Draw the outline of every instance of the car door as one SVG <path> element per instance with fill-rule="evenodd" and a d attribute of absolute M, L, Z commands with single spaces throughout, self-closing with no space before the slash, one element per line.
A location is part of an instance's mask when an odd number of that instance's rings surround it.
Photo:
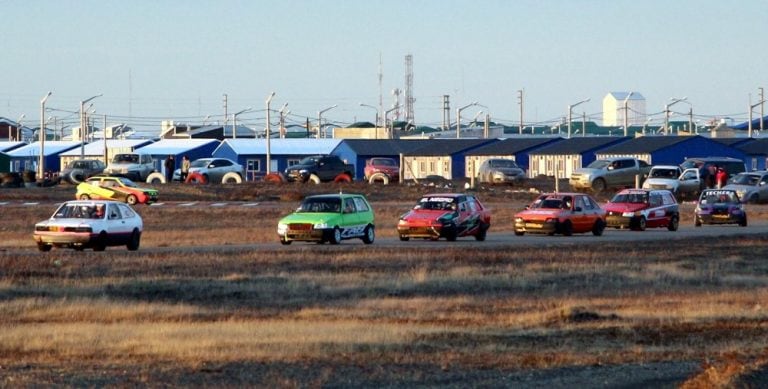
<path fill-rule="evenodd" d="M 695 194 L 699 192 L 702 186 L 698 168 L 689 168 L 684 171 L 678 178 L 679 184 L 678 194 Z"/>
<path fill-rule="evenodd" d="M 342 236 L 346 238 L 362 235 L 362 229 L 360 226 L 360 215 L 359 213 L 353 197 L 349 197 L 344 199 L 343 198 L 342 209 L 342 228 L 343 226 Z"/>
<path fill-rule="evenodd" d="M 768 174 L 763 174 L 758 183 L 758 187 L 757 190 L 759 195 L 759 199 L 761 202 L 766 201 L 768 200 Z"/>
<path fill-rule="evenodd" d="M 655 226 L 659 224 L 665 217 L 666 213 L 663 206 L 663 202 L 662 198 L 660 194 L 655 192 L 649 193 L 649 209 L 647 215 L 647 226 Z"/>
<path fill-rule="evenodd" d="M 110 244 L 118 244 L 123 243 L 132 230 L 132 226 L 128 224 L 128 220 L 123 215 L 123 213 L 120 209 L 120 203 L 106 203 L 106 214 L 107 218 L 106 223 L 107 228 L 106 228 L 109 238 Z"/>

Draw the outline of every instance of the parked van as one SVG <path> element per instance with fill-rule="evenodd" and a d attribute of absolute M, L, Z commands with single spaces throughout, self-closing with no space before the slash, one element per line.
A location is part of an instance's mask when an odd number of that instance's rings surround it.
<path fill-rule="evenodd" d="M 688 158 L 680 165 L 683 170 L 694 168 L 698 168 L 701 182 L 701 188 L 709 187 L 710 188 L 715 187 L 715 177 L 710 177 L 710 172 L 714 170 L 709 167 L 714 166 L 724 169 L 727 174 L 727 178 L 729 179 L 740 173 L 746 172 L 746 165 L 743 160 L 729 157 L 699 157 L 695 158 Z"/>

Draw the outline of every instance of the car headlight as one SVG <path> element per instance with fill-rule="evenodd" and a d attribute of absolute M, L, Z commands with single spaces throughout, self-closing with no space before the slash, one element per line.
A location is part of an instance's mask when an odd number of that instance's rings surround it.
<path fill-rule="evenodd" d="M 279 223 L 277 227 L 277 230 L 278 234 L 284 234 L 288 229 L 288 225 L 284 223 Z"/>
<path fill-rule="evenodd" d="M 516 223 L 523 223 L 524 221 L 524 219 L 520 217 L 516 217 L 515 220 Z"/>
<path fill-rule="evenodd" d="M 325 229 L 329 228 L 328 224 L 326 222 L 323 222 L 319 223 L 315 223 L 313 226 L 314 229 Z"/>
<path fill-rule="evenodd" d="M 302 169 L 300 170 L 299 171 L 300 174 L 306 174 L 310 172 L 306 169 Z"/>

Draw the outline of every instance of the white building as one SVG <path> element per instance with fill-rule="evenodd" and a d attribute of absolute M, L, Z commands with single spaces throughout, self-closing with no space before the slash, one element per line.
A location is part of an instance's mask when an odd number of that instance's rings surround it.
<path fill-rule="evenodd" d="M 646 99 L 638 92 L 610 92 L 603 98 L 603 126 L 623 126 L 626 113 L 629 126 L 641 126 L 645 124 L 646 118 Z M 625 100 L 626 102 L 626 110 L 625 107 Z"/>

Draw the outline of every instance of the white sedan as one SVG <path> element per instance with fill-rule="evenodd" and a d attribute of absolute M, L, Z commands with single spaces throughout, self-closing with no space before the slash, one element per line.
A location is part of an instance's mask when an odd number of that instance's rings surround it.
<path fill-rule="evenodd" d="M 74 248 L 76 250 L 91 248 L 95 251 L 104 251 L 107 246 L 116 246 L 125 245 L 129 251 L 138 250 L 143 229 L 143 222 L 140 216 L 127 204 L 120 202 L 106 200 L 102 201 L 88 200 L 84 201 L 70 201 L 63 203 L 59 207 L 49 219 L 36 223 L 34 231 L 34 239 L 40 251 L 48 252 L 54 247 Z"/>

